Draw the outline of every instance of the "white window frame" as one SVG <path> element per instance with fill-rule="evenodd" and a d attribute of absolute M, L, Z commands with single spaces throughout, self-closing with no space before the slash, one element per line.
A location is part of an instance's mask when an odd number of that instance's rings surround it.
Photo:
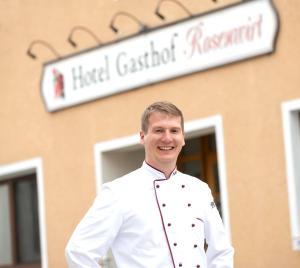
<path fill-rule="evenodd" d="M 286 166 L 286 171 L 288 190 L 290 220 L 290 222 L 292 245 L 293 250 L 300 251 L 300 163 L 300 124 L 299 120 L 300 108 L 300 99 L 284 102 L 283 102 L 281 107 L 282 111 L 283 129 L 285 150 Z"/>
<path fill-rule="evenodd" d="M 230 238 L 231 238 L 230 226 L 229 211 L 228 198 L 227 183 L 226 170 L 225 159 L 224 140 L 222 118 L 220 115 L 213 116 L 202 119 L 186 122 L 184 127 L 185 129 L 185 137 L 190 138 L 205 134 L 214 133 L 216 136 L 217 153 L 218 163 L 219 180 L 221 197 L 222 215 L 224 225 L 227 231 Z M 140 143 L 140 138 L 138 134 L 131 136 L 120 138 L 98 143 L 94 145 L 95 170 L 96 178 L 96 189 L 98 193 L 100 188 L 103 183 L 104 183 L 102 162 L 103 154 L 112 151 L 128 149 L 138 147 Z"/>
<path fill-rule="evenodd" d="M 12 179 L 16 177 L 30 174 L 35 173 L 37 181 L 38 201 L 39 224 L 40 232 L 41 261 L 41 268 L 48 268 L 47 244 L 46 233 L 45 208 L 44 182 L 42 163 L 41 158 L 35 158 L 33 159 L 27 160 L 10 164 L 4 165 L 0 165 L 0 181 L 6 179 Z"/>

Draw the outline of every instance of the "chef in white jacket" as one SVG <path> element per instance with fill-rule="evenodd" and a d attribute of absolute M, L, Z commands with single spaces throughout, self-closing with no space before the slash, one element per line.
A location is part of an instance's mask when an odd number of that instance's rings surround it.
<path fill-rule="evenodd" d="M 174 105 L 168 102 L 157 102 L 147 107 L 142 117 L 142 125 L 140 135 L 140 139 L 145 149 L 145 160 L 142 167 L 124 176 L 103 185 L 93 204 L 74 231 L 66 247 L 66 256 L 69 268 L 97 268 L 102 267 L 100 262 L 111 247 L 117 268 L 233 268 L 233 250 L 207 184 L 198 179 L 175 170 L 177 158 L 184 144 L 183 122 L 183 116 L 180 110 Z M 208 246 L 205 250 L 205 241 Z"/>

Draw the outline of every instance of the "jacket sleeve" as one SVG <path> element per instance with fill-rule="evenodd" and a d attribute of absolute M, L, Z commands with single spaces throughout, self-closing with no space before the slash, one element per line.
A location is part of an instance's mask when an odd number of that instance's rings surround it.
<path fill-rule="evenodd" d="M 233 260 L 234 250 L 231 245 L 230 241 L 223 224 L 222 220 L 213 200 L 210 189 L 208 189 L 209 193 L 209 196 L 207 200 L 207 207 L 205 225 L 205 232 L 206 240 L 208 247 L 206 252 L 208 268 L 234 268 Z"/>
<path fill-rule="evenodd" d="M 118 232 L 120 228 L 122 220 L 120 208 L 112 190 L 104 185 L 100 193 L 96 198 L 93 204 L 76 228 L 67 245 L 65 252 L 68 265 L 69 268 L 97 268 L 101 267 L 99 263 L 106 254 Z"/>

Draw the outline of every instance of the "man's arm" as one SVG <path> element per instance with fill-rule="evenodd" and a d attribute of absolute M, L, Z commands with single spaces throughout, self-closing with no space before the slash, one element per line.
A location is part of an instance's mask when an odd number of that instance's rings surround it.
<path fill-rule="evenodd" d="M 207 260 L 208 268 L 234 268 L 233 260 L 234 250 L 230 243 L 230 241 L 223 224 L 222 220 L 213 200 L 210 190 L 209 191 L 210 197 L 207 206 L 207 215 L 205 223 L 205 233 L 206 239 L 208 246 L 206 254 L 207 256 Z"/>
<path fill-rule="evenodd" d="M 122 221 L 120 210 L 117 201 L 110 188 L 104 186 L 99 195 L 95 200 L 92 206 L 76 228 L 67 245 L 65 252 L 67 261 L 69 268 L 100 268 L 100 261 L 106 254 L 118 232 Z"/>

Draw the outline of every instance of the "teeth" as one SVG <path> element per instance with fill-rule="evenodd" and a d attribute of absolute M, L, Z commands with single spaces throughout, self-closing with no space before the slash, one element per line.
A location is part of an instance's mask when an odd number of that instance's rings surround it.
<path fill-rule="evenodd" d="M 174 147 L 164 146 L 160 146 L 159 149 L 162 150 L 172 150 L 173 148 Z"/>

